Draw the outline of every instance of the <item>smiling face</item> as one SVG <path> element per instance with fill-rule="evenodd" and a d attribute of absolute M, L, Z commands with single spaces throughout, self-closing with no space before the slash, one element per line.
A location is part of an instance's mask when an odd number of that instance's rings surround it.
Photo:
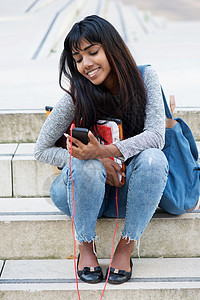
<path fill-rule="evenodd" d="M 112 92 L 110 88 L 113 84 L 114 78 L 116 77 L 112 74 L 110 65 L 104 51 L 103 47 L 99 44 L 96 43 L 92 44 L 85 40 L 80 41 L 80 49 L 71 51 L 76 64 L 78 72 L 88 79 L 89 80 L 95 85 L 103 84 Z"/>

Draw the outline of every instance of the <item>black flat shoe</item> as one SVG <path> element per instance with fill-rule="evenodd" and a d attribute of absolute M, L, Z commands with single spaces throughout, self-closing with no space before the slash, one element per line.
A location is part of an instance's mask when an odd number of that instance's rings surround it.
<path fill-rule="evenodd" d="M 127 272 L 123 270 L 119 270 L 111 267 L 110 270 L 109 278 L 108 279 L 108 283 L 113 284 L 121 284 L 127 281 L 131 278 L 132 272 L 132 266 L 133 266 L 131 258 L 130 259 L 131 272 Z M 107 268 L 106 273 L 105 279 L 107 279 L 108 272 L 109 268 Z"/>
<path fill-rule="evenodd" d="M 78 275 L 81 280 L 85 282 L 90 283 L 92 284 L 101 282 L 103 279 L 103 275 L 102 268 L 100 266 L 94 267 L 84 267 L 84 269 L 82 270 L 78 270 L 78 266 L 80 257 L 80 253 L 79 253 L 77 261 L 77 265 Z"/>

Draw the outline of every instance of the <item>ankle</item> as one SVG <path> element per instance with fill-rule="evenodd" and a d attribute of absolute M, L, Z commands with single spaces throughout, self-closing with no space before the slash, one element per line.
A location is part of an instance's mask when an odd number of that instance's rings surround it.
<path fill-rule="evenodd" d="M 125 253 L 130 256 L 134 249 L 134 240 L 125 239 L 121 238 L 117 246 L 116 251 L 117 252 L 122 253 L 126 252 Z"/>
<path fill-rule="evenodd" d="M 84 255 L 85 254 L 90 254 L 94 255 L 95 254 L 94 252 L 94 248 L 96 252 L 96 247 L 97 246 L 93 245 L 93 242 L 87 243 L 89 242 L 84 242 L 80 244 L 79 245 L 79 249 L 80 253 Z"/>
<path fill-rule="evenodd" d="M 79 267 L 78 269 L 80 270 L 87 266 L 88 267 L 94 267 L 99 265 L 98 262 L 97 258 L 93 250 L 93 242 L 89 243 L 87 242 L 83 242 L 83 243 L 79 245 L 80 257 L 79 263 Z"/>

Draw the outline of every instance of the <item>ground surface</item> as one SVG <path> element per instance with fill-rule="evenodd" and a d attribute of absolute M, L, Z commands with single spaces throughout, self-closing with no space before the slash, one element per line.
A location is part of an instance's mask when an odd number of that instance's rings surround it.
<path fill-rule="evenodd" d="M 60 8 L 66 4 L 67 0 L 39 0 L 47 4 L 40 7 L 35 6 L 30 10 L 31 5 L 36 2 L 32 0 L 8 1 L 0 0 L 0 37 L 1 41 L 0 54 L 0 110 L 44 109 L 45 105 L 53 105 L 62 97 L 63 93 L 58 84 L 58 64 L 61 51 L 60 49 L 47 55 L 48 51 L 42 48 L 43 52 L 37 59 L 33 59 L 33 55 L 40 44 Z M 200 13 L 200 0 L 176 0 L 172 1 L 146 0 L 123 0 L 124 3 L 134 3 L 138 9 L 151 10 L 155 15 L 169 17 L 168 21 L 164 21 L 164 26 L 160 28 L 153 28 L 155 24 L 150 27 L 153 31 L 148 34 L 136 31 L 134 25 L 135 20 L 127 16 L 126 4 L 121 6 L 121 13 L 125 8 L 124 21 L 127 30 L 134 36 L 138 36 L 129 44 L 137 64 L 151 64 L 157 72 L 168 98 L 172 94 L 176 94 L 177 106 L 183 108 L 200 107 L 199 95 L 200 91 L 199 79 L 200 75 L 200 21 L 196 20 Z M 49 42 L 47 38 L 44 46 L 53 46 L 57 39 L 56 31 L 59 35 L 61 30 L 68 28 L 62 21 L 57 20 L 50 32 Z M 114 27 L 122 22 L 118 11 L 113 11 L 113 7 L 118 1 L 104 0 L 109 2 L 106 15 L 111 23 L 115 22 Z M 97 0 L 78 0 L 88 4 L 82 6 L 83 14 L 90 14 L 95 11 L 92 6 L 97 6 Z M 63 21 L 73 19 L 71 10 L 66 9 L 67 14 Z M 123 30 L 119 31 L 123 37 Z"/>
<path fill-rule="evenodd" d="M 169 0 L 165 1 L 161 0 L 123 0 L 124 3 L 136 5 L 139 9 L 150 10 L 154 13 L 158 15 L 162 15 L 168 19 L 174 21 L 183 20 L 187 21 L 192 20 L 200 20 L 200 1 L 198 0 Z"/>

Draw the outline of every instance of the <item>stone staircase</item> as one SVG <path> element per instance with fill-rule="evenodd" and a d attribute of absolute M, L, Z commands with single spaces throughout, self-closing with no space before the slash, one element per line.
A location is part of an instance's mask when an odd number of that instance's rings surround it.
<path fill-rule="evenodd" d="M 55 176 L 55 169 L 48 165 L 36 161 L 33 155 L 34 143 L 16 143 L 0 143 L 0 164 L 2 172 L 0 187 L 0 230 L 2 239 L 0 245 L 0 293 L 1 299 L 78 299 L 76 287 L 73 263 L 73 242 L 71 230 L 71 219 L 56 208 L 49 197 L 49 188 Z M 121 286 L 113 286 L 107 285 L 106 291 L 103 298 L 126 299 L 192 299 L 200 299 L 200 213 L 190 213 L 179 216 L 170 215 L 158 209 L 142 236 L 139 250 L 136 246 L 133 255 L 134 269 L 131 281 Z M 97 245 L 97 251 L 100 262 L 104 269 L 108 266 L 112 248 L 112 241 L 116 223 L 115 219 L 100 219 L 97 223 L 96 232 L 99 238 Z M 104 283 L 92 286 L 79 282 L 81 299 L 100 299 Z M 124 220 L 120 220 L 116 237 L 116 242 L 120 237 L 120 233 L 123 227 Z M 190 112 L 190 120 L 194 120 L 195 112 Z M 197 128 L 193 127 L 193 131 L 198 132 Z M 139 251 L 141 259 L 137 259 Z M 189 125 L 194 126 L 195 121 Z M 197 143 L 200 150 L 200 142 Z M 178 116 L 182 112 L 177 112 Z"/>
<path fill-rule="evenodd" d="M 123 6 L 121 1 L 103 0 L 77 0 L 71 1 L 59 0 L 55 1 L 47 0 L 39 1 L 22 1 L 18 6 L 18 11 L 23 10 L 26 16 L 32 17 L 28 29 L 32 36 L 32 43 L 28 44 L 24 32 L 23 47 L 28 59 L 32 59 L 41 71 L 47 68 L 48 72 L 42 73 L 40 84 L 45 91 L 41 95 L 36 109 L 11 110 L 0 110 L 0 165 L 1 169 L 0 190 L 0 230 L 1 234 L 0 251 L 0 299 L 9 300 L 35 299 L 60 300 L 73 300 L 78 299 L 76 288 L 73 260 L 73 242 L 71 230 L 71 219 L 59 211 L 52 202 L 49 196 L 49 188 L 56 175 L 56 169 L 35 160 L 33 156 L 34 145 L 42 125 L 46 118 L 41 98 L 45 95 L 51 105 L 51 100 L 57 93 L 48 82 L 48 90 L 46 89 L 42 76 L 49 80 L 49 62 L 57 67 L 58 55 L 61 50 L 63 37 L 74 22 L 89 14 L 96 13 L 108 19 L 119 31 L 131 49 L 134 43 L 146 37 L 148 42 L 160 30 L 165 27 L 165 22 L 162 18 L 153 16 L 150 12 L 139 11 L 133 6 Z M 107 285 L 103 299 L 124 299 L 155 300 L 200 299 L 200 213 L 190 213 L 180 216 L 172 216 L 158 209 L 142 236 L 139 249 L 135 247 L 133 254 L 133 274 L 131 280 L 122 286 Z M 115 219 L 100 219 L 97 223 L 96 232 L 99 238 L 97 245 L 97 253 L 104 271 L 108 265 L 111 253 L 113 235 L 116 223 Z M 200 141 L 200 110 L 178 110 L 174 117 L 181 117 L 186 121 L 192 130 L 196 140 Z M 79 281 L 81 300 L 93 300 L 100 299 L 105 282 L 95 285 L 89 285 Z M 116 243 L 120 236 L 124 220 L 120 220 L 116 237 Z M 37 98 L 34 85 L 29 85 L 29 94 L 33 94 Z M 32 62 L 25 66 L 21 65 L 22 69 L 28 67 L 32 70 Z M 41 92 L 41 86 L 35 86 L 37 91 Z M 31 103 L 30 108 L 36 108 Z M 200 142 L 197 143 L 200 151 Z"/>
<path fill-rule="evenodd" d="M 199 299 L 199 272 L 200 264 L 198 258 L 183 259 L 161 258 L 154 259 L 143 258 L 134 260 L 134 269 L 133 278 L 122 286 L 107 285 L 103 298 L 104 300 L 113 299 L 137 299 L 141 300 L 146 299 L 153 299 L 158 300 L 163 299 L 167 300 L 176 299 L 185 299 L 183 300 Z M 1 281 L 4 287 L 4 291 L 1 299 L 27 300 L 38 299 L 36 300 L 45 299 L 51 300 L 58 299 L 65 299 L 74 300 L 78 299 L 74 277 L 72 260 L 19 260 L 11 261 L 5 263 Z M 89 299 L 93 300 L 100 299 L 102 291 L 104 286 L 104 282 L 94 285 L 90 285 L 80 282 L 79 287 L 81 299 Z M 109 260 L 101 260 L 99 261 L 103 268 L 104 272 L 109 263 Z"/>
<path fill-rule="evenodd" d="M 64 259 L 73 255 L 73 241 L 71 231 L 71 219 L 67 216 L 62 214 L 52 203 L 50 198 L 39 198 L 28 197 L 24 198 L 0 198 L 0 223 L 1 233 L 4 238 L 0 246 L 1 259 Z M 190 213 L 179 216 L 173 216 L 165 213 L 158 209 L 150 223 L 142 236 L 139 251 L 141 257 L 146 257 L 150 258 L 161 257 L 175 258 L 196 257 L 200 256 L 200 245 L 198 229 L 200 225 L 200 213 Z M 97 223 L 96 232 L 98 236 L 97 250 L 99 258 L 109 258 L 111 254 L 113 234 L 115 229 L 116 220 L 110 219 L 100 219 Z M 116 238 L 118 240 L 125 220 L 119 220 L 119 223 Z M 138 254 L 136 246 L 132 256 L 137 258 Z"/>

